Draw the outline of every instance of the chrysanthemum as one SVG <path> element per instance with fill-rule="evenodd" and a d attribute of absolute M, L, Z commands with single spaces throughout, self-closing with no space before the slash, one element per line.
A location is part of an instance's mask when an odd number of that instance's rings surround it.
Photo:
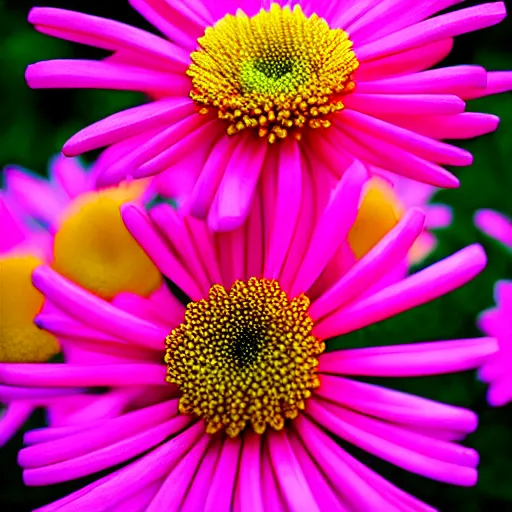
<path fill-rule="evenodd" d="M 473 160 L 469 153 L 440 140 L 470 138 L 496 129 L 498 117 L 465 111 L 465 100 L 510 89 L 512 80 L 508 72 L 487 73 L 481 66 L 457 66 L 428 70 L 449 54 L 455 36 L 496 24 L 506 16 L 503 2 L 489 3 L 431 17 L 459 0 L 411 2 L 403 0 L 338 1 L 232 0 L 224 1 L 130 0 L 130 4 L 163 34 L 164 38 L 121 23 L 61 9 L 34 8 L 28 18 L 40 32 L 113 52 L 103 60 L 53 60 L 30 65 L 25 76 L 32 88 L 100 88 L 143 91 L 154 101 L 113 115 L 79 132 L 64 145 L 64 153 L 70 156 L 109 145 L 113 164 L 103 169 L 99 182 L 112 183 L 127 175 L 142 177 L 167 171 L 168 181 L 188 177 L 191 215 L 207 219 L 214 230 L 230 230 L 245 220 L 263 168 L 275 176 L 279 201 L 298 204 L 307 172 L 322 184 L 330 174 L 338 178 L 355 158 L 410 178 L 443 187 L 455 187 L 459 181 L 441 165 L 466 166 Z"/>
<path fill-rule="evenodd" d="M 504 405 L 512 400 L 512 379 L 511 375 L 512 363 L 512 281 L 503 280 L 498 282 L 495 287 L 495 297 L 496 307 L 482 313 L 477 321 L 481 330 L 488 335 L 494 337 L 498 340 L 499 352 L 490 357 L 480 372 L 481 379 L 489 384 L 488 400 L 491 405 L 496 406 Z M 493 210 L 479 210 L 475 216 L 475 224 L 486 234 L 497 240 L 508 248 L 512 250 L 512 221 L 508 216 Z"/>
<path fill-rule="evenodd" d="M 414 275 L 383 284 L 391 271 L 403 261 L 423 226 L 424 214 L 414 209 L 368 253 L 354 264 L 352 256 L 346 258 L 347 236 L 355 220 L 366 173 L 359 164 L 348 169 L 330 199 L 322 187 L 315 187 L 315 200 L 306 192 L 298 228 L 293 234 L 286 228 L 287 219 L 271 200 L 272 178 L 262 181 L 246 224 L 230 233 L 212 233 L 204 222 L 179 214 L 168 205 L 155 206 L 148 214 L 137 206 L 125 205 L 122 214 L 127 227 L 168 280 L 190 299 L 186 305 L 165 288 L 147 299 L 124 292 L 109 303 L 91 294 L 44 266 L 34 272 L 34 283 L 57 309 L 52 313 L 38 316 L 38 325 L 66 339 L 89 356 L 51 365 L 0 365 L 0 378 L 7 385 L 38 393 L 40 389 L 85 388 L 95 407 L 83 413 L 79 421 L 29 432 L 19 458 L 27 485 L 45 485 L 77 478 L 111 468 L 116 470 L 42 510 L 96 511 L 119 510 L 160 511 L 409 510 L 433 510 L 360 463 L 332 438 L 338 437 L 410 471 L 445 482 L 469 486 L 475 484 L 478 453 L 455 442 L 476 428 L 477 418 L 473 412 L 355 380 L 351 377 L 402 377 L 438 374 L 475 368 L 495 349 L 495 340 L 487 338 L 340 350 L 344 339 L 329 340 L 427 302 L 465 283 L 483 268 L 486 258 L 480 246 L 471 246 Z M 106 396 L 97 390 L 108 388 Z"/>
<path fill-rule="evenodd" d="M 57 338 L 33 325 L 34 317 L 42 310 L 44 298 L 31 284 L 32 270 L 44 262 L 72 280 L 107 300 L 123 291 L 130 291 L 146 296 L 161 285 L 161 275 L 124 226 L 119 211 L 120 204 L 140 198 L 146 185 L 140 182 L 135 185 L 122 184 L 107 190 L 94 191 L 95 171 L 88 172 L 75 160 L 57 156 L 50 166 L 50 180 L 39 178 L 24 170 L 13 166 L 4 169 L 4 186 L 0 198 L 0 304 L 0 362 L 45 362 L 61 350 Z M 21 390 L 9 390 L 0 385 L 0 402 L 7 405 L 0 422 L 0 445 L 6 442 L 24 422 L 36 405 L 54 406 L 62 397 L 70 394 L 69 390 L 45 391 L 34 396 Z"/>

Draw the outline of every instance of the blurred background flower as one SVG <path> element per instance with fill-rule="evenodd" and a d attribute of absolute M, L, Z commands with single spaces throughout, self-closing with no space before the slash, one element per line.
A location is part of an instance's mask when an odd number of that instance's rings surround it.
<path fill-rule="evenodd" d="M 485 247 L 490 261 L 484 272 L 464 288 L 414 310 L 340 338 L 338 343 L 345 348 L 375 346 L 384 336 L 391 343 L 475 337 L 481 335 L 475 321 L 480 312 L 494 306 L 493 291 L 496 280 L 512 277 L 511 253 L 501 244 L 481 233 L 473 224 L 473 214 L 479 209 L 492 209 L 512 216 L 510 193 L 512 189 L 512 93 L 507 93 L 471 101 L 468 109 L 500 115 L 501 124 L 497 132 L 471 141 L 461 141 L 456 143 L 475 154 L 474 166 L 455 170 L 462 184 L 460 189 L 435 193 L 429 200 L 450 207 L 453 222 L 447 227 L 431 229 L 437 240 L 435 250 L 419 263 L 420 267 L 441 259 L 469 244 L 480 241 Z M 54 58 L 99 58 L 103 52 L 38 34 L 26 21 L 28 11 L 34 4 L 33 0 L 0 0 L 0 58 L 2 70 L 0 85 L 0 110 L 2 114 L 0 154 L 0 167 L 17 164 L 45 175 L 49 158 L 58 151 L 69 137 L 83 127 L 116 112 L 144 102 L 143 95 L 127 92 L 87 90 L 57 90 L 31 91 L 24 82 L 24 70 L 29 63 Z M 475 410 L 480 416 L 479 430 L 468 438 L 468 444 L 480 452 L 479 481 L 475 488 L 460 489 L 412 475 L 356 449 L 350 449 L 357 458 L 415 496 L 445 511 L 475 511 L 512 508 L 512 486 L 505 476 L 512 473 L 512 405 L 492 410 L 486 403 L 486 386 L 475 378 L 474 371 L 463 374 L 405 380 L 387 379 L 385 385 Z M 21 432 L 3 449 L 1 458 L 0 509 L 21 511 L 34 509 L 86 485 L 91 479 L 48 487 L 25 489 L 15 459 L 23 441 Z M 458 37 L 453 51 L 442 65 L 454 65 L 460 63 L 478 64 L 494 70 L 512 69 L 512 47 L 510 41 L 511 19 L 507 18 L 504 22 L 481 33 L 468 34 Z M 66 8 L 115 19 L 150 30 L 150 26 L 132 10 L 126 0 L 47 0 L 45 6 Z M 43 415 L 37 410 L 30 419 L 28 429 L 43 426 Z M 480 1 L 468 0 L 463 6 L 477 5 Z"/>

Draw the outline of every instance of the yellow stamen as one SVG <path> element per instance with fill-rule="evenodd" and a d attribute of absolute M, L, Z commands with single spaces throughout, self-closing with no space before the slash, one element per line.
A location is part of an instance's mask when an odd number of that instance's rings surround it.
<path fill-rule="evenodd" d="M 262 11 L 250 18 L 240 11 L 235 16 L 227 15 L 213 26 L 206 29 L 205 35 L 198 40 L 200 49 L 191 54 L 192 63 L 187 72 L 192 79 L 193 87 L 190 96 L 198 103 L 200 113 L 205 113 L 212 109 L 216 110 L 219 118 L 228 121 L 227 133 L 231 135 L 249 128 L 254 129 L 260 137 L 267 137 L 269 142 L 286 138 L 290 133 L 299 138 L 302 129 L 306 127 L 317 128 L 330 126 L 328 116 L 343 109 L 342 97 L 354 89 L 353 74 L 359 65 L 352 48 L 352 44 L 346 32 L 340 29 L 330 29 L 326 21 L 314 14 L 307 18 L 298 4 L 291 10 L 289 6 L 283 8 L 273 3 L 269 11 Z"/>
<path fill-rule="evenodd" d="M 44 301 L 43 295 L 32 285 L 31 278 L 32 271 L 44 262 L 33 256 L 10 255 L 0 258 L 0 361 L 12 363 L 31 362 L 42 362 L 46 361 L 59 352 L 59 345 L 55 337 L 49 333 L 41 330 L 34 325 L 33 319 L 39 313 Z"/>
<path fill-rule="evenodd" d="M 305 406 L 305 401 L 320 384 L 316 371 L 318 363 L 316 357 L 324 351 L 326 345 L 311 335 L 313 323 L 308 313 L 310 301 L 304 294 L 290 300 L 275 280 L 251 278 L 247 282 L 236 281 L 230 290 L 215 284 L 210 290 L 208 299 L 190 303 L 187 307 L 184 322 L 170 333 L 166 340 L 167 381 L 178 385 L 182 393 L 179 408 L 182 413 L 195 415 L 204 418 L 207 432 L 212 434 L 223 429 L 230 437 L 236 437 L 249 423 L 257 434 L 263 434 L 268 425 L 278 431 L 284 427 L 285 419 L 294 419 Z"/>
<path fill-rule="evenodd" d="M 70 207 L 55 236 L 54 247 L 54 260 L 53 267 L 64 276 L 102 297 L 108 299 L 123 291 L 146 295 L 155 290 L 161 284 L 161 276 L 157 269 L 128 231 L 123 223 L 119 209 L 121 205 L 137 198 L 143 190 L 140 184 L 136 182 L 129 185 L 123 184 L 115 188 L 85 194 L 79 197 Z"/>
<path fill-rule="evenodd" d="M 357 259 L 361 258 L 365 255 L 392 229 L 397 225 L 403 213 L 397 197 L 391 185 L 384 180 L 377 177 L 370 179 L 369 185 L 362 200 L 356 221 L 352 227 L 348 237 L 349 244 Z"/>

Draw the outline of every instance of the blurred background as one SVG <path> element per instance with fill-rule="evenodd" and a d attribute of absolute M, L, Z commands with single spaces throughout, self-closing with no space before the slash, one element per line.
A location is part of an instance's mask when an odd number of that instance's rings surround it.
<path fill-rule="evenodd" d="M 460 145 L 471 151 L 476 158 L 472 168 L 454 170 L 463 184 L 458 190 L 438 192 L 433 201 L 453 207 L 454 221 L 450 228 L 436 231 L 438 247 L 421 266 L 432 263 L 473 242 L 483 243 L 489 258 L 488 267 L 478 278 L 461 289 L 415 310 L 337 340 L 339 346 L 350 347 L 474 337 L 480 335 L 474 324 L 477 314 L 493 305 L 493 285 L 498 278 L 512 278 L 512 255 L 506 249 L 477 231 L 472 222 L 475 209 L 492 208 L 512 215 L 512 92 L 471 102 L 468 109 L 500 115 L 501 124 L 497 132 Z M 43 36 L 33 31 L 26 21 L 28 11 L 34 4 L 33 0 L 0 0 L 0 56 L 1 68 L 0 91 L 0 168 L 15 163 L 44 176 L 48 160 L 74 132 L 112 113 L 143 102 L 143 96 L 135 93 L 82 90 L 31 91 L 26 85 L 23 76 L 26 65 L 35 61 L 56 58 L 96 58 L 102 55 L 100 51 Z M 485 402 L 485 388 L 471 371 L 464 374 L 423 379 L 379 380 L 382 384 L 474 410 L 481 416 L 479 428 L 466 442 L 481 453 L 479 482 L 475 488 L 458 488 L 431 481 L 396 468 L 350 446 L 346 448 L 365 463 L 402 488 L 443 511 L 463 511 L 512 510 L 512 405 L 499 409 L 490 409 Z M 23 433 L 19 433 L 0 453 L 0 510 L 7 512 L 31 510 L 72 491 L 97 477 L 44 488 L 24 488 L 15 455 L 21 446 Z M 498 26 L 457 38 L 453 52 L 443 64 L 480 64 L 491 70 L 512 70 L 512 16 Z M 117 19 L 147 29 L 151 28 L 130 7 L 126 0 L 48 0 L 40 5 L 66 8 Z M 31 417 L 26 429 L 44 425 L 44 415 L 40 412 Z M 481 2 L 467 0 L 463 6 L 475 5 Z M 89 160 L 96 155 L 86 155 Z"/>

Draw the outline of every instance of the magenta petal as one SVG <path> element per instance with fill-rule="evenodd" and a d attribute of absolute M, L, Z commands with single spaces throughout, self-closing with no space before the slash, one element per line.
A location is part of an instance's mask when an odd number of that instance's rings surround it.
<path fill-rule="evenodd" d="M 241 453 L 241 436 L 234 439 L 225 438 L 222 447 L 217 464 L 216 469 L 213 475 L 204 509 L 205 512 L 231 512 L 231 505 Z"/>
<path fill-rule="evenodd" d="M 169 474 L 147 508 L 145 512 L 160 512 L 165 510 L 167 512 L 180 512 L 182 509 L 181 505 L 193 478 L 199 466 L 210 441 L 210 436 L 203 434 L 190 450 L 178 463 Z"/>
<path fill-rule="evenodd" d="M 69 139 L 63 147 L 63 152 L 69 156 L 77 155 L 100 147 L 107 146 L 138 134 L 149 129 L 157 128 L 163 125 L 173 124 L 194 112 L 194 105 L 190 100 L 186 99 L 167 98 L 165 99 L 131 108 L 114 114 L 105 118 L 82 130 Z"/>
<path fill-rule="evenodd" d="M 404 259 L 424 227 L 425 215 L 420 210 L 411 209 L 396 227 L 392 230 L 373 248 L 361 259 L 337 282 L 311 305 L 309 312 L 312 318 L 316 321 L 330 312 L 355 299 Z"/>
<path fill-rule="evenodd" d="M 155 349 L 161 348 L 162 340 L 167 336 L 167 331 L 153 324 L 126 313 L 113 306 L 107 302 L 84 290 L 47 267 L 38 267 L 33 274 L 33 283 L 46 297 L 69 315 L 94 328 L 98 328 L 108 334 L 129 341 L 137 345 Z"/>
<path fill-rule="evenodd" d="M 315 335 L 324 339 L 349 332 L 379 321 L 430 301 L 459 287 L 466 283 L 482 271 L 486 264 L 486 256 L 481 246 L 475 244 L 466 248 L 443 260 L 421 271 L 366 298 L 340 309 L 328 316 L 317 324 L 314 329 Z"/>
<path fill-rule="evenodd" d="M 362 188 L 368 177 L 367 169 L 359 162 L 355 162 L 345 173 L 335 191 L 330 202 L 317 224 L 310 241 L 308 250 L 299 269 L 291 291 L 292 298 L 309 289 L 324 269 L 338 248 L 345 239 L 356 218 Z"/>
<path fill-rule="evenodd" d="M 482 209 L 477 211 L 474 217 L 474 223 L 482 232 L 498 241 L 508 247 L 512 249 L 512 219 L 505 215 L 495 211 L 487 209 Z"/>
<path fill-rule="evenodd" d="M 302 177 L 303 173 L 300 150 L 297 141 L 285 141 L 280 149 L 279 156 L 278 179 L 277 184 L 275 214 L 270 242 L 265 263 L 264 275 L 269 278 L 278 278 L 285 260 L 295 231 L 301 208 L 302 190 Z"/>
<path fill-rule="evenodd" d="M 239 135 L 246 138 L 236 148 L 220 184 L 208 217 L 208 224 L 213 231 L 230 231 L 238 227 L 246 220 L 255 192 L 267 150 L 267 145 L 254 138 L 252 133 Z"/>
<path fill-rule="evenodd" d="M 251 511 L 258 512 L 264 512 L 264 508 L 262 499 L 261 476 L 261 472 L 260 468 L 261 462 L 261 442 L 263 437 L 249 430 L 244 433 L 242 449 L 238 471 L 238 477 L 236 490 L 234 498 L 235 504 L 235 511 L 238 501 L 238 509 L 243 511 L 249 502 L 251 505 Z"/>
<path fill-rule="evenodd" d="M 305 510 L 313 512 L 317 511 L 320 512 L 320 508 L 315 500 L 314 495 L 308 484 L 306 478 L 298 461 L 285 431 L 281 432 L 269 432 L 268 437 L 270 456 L 272 464 L 274 470 L 284 499 L 290 510 Z"/>
<path fill-rule="evenodd" d="M 4 446 L 11 438 L 23 425 L 28 419 L 34 410 L 34 406 L 28 403 L 21 401 L 17 401 L 7 405 L 6 410 L 2 412 L 0 419 L 0 448 Z"/>

